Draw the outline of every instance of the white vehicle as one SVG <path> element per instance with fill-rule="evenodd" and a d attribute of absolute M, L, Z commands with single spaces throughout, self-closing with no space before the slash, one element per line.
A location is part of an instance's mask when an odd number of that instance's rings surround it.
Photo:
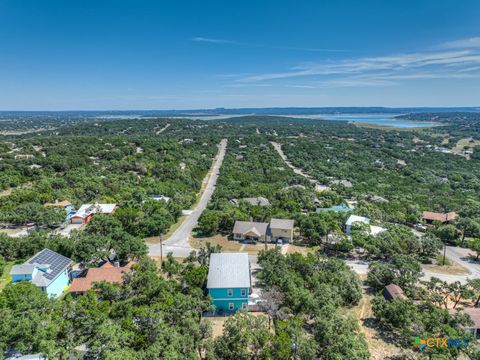
<path fill-rule="evenodd" d="M 426 226 L 422 224 L 418 223 L 414 225 L 414 227 L 417 231 L 424 232 L 427 230 Z"/>

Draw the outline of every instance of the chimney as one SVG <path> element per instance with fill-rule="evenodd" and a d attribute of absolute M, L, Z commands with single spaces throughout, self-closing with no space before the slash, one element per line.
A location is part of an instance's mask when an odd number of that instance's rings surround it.
<path fill-rule="evenodd" d="M 120 265 L 119 261 L 115 261 L 114 263 L 114 267 L 115 267 L 119 268 L 120 266 Z"/>

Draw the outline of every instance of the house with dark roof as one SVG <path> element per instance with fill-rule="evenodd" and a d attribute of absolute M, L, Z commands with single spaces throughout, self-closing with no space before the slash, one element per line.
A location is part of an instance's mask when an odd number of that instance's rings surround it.
<path fill-rule="evenodd" d="M 389 284 L 383 289 L 382 293 L 385 299 L 390 301 L 392 300 L 399 299 L 403 300 L 407 299 L 401 287 L 395 284 Z"/>
<path fill-rule="evenodd" d="M 234 312 L 240 309 L 248 309 L 248 297 L 251 290 L 251 280 L 249 259 L 247 253 L 212 253 L 210 257 L 208 277 L 207 280 L 207 288 L 216 312 L 225 313 Z"/>
<path fill-rule="evenodd" d="M 122 267 L 114 265 L 107 261 L 101 267 L 88 269 L 84 277 L 78 277 L 73 280 L 68 292 L 73 294 L 78 295 L 82 294 L 93 288 L 94 283 L 104 281 L 110 283 L 117 283 L 119 284 L 123 282 L 123 274 L 131 271 L 130 263 Z"/>
<path fill-rule="evenodd" d="M 49 249 L 44 249 L 22 264 L 13 266 L 10 272 L 12 283 L 17 283 L 21 281 L 29 281 L 51 296 L 59 296 L 69 284 L 69 276 L 72 260 Z"/>

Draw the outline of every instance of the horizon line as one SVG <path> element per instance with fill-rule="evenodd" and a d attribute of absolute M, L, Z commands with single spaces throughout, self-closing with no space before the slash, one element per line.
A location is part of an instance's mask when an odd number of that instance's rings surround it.
<path fill-rule="evenodd" d="M 371 108 L 386 109 L 393 109 L 391 110 L 400 109 L 471 109 L 476 111 L 480 111 L 480 105 L 466 105 L 444 106 L 432 106 L 428 105 L 424 106 L 393 106 L 364 105 L 360 106 L 275 106 L 253 107 L 215 107 L 207 108 L 159 109 L 138 108 L 138 109 L 61 109 L 37 110 L 39 109 L 31 110 L 26 110 L 0 109 L 0 113 L 11 112 L 130 112 L 139 111 L 152 112 L 156 111 L 167 112 L 196 111 L 213 111 L 224 110 L 228 111 L 235 110 L 259 110 L 274 109 L 278 110 L 285 109 L 367 109 Z"/>

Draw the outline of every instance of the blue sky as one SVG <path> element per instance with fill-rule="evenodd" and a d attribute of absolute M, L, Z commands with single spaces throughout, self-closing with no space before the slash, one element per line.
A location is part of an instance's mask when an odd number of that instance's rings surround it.
<path fill-rule="evenodd" d="M 228 107 L 300 106 L 480 106 L 480 1 L 476 0 L 290 1 L 201 1 L 47 0 L 0 0 L 0 110 L 156 109 Z"/>

